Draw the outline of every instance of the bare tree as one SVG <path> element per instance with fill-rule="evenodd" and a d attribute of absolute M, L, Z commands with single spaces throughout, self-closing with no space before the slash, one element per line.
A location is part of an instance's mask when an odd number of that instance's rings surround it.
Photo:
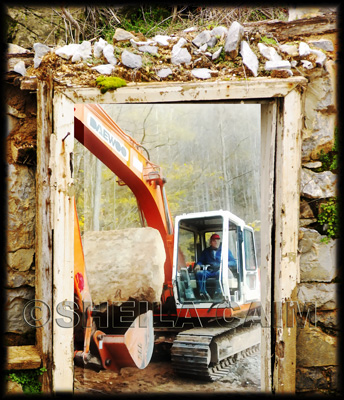
<path fill-rule="evenodd" d="M 93 229 L 91 230 L 98 231 L 99 231 L 99 216 L 100 212 L 101 194 L 101 168 L 102 164 L 100 160 L 96 158 L 95 161 L 95 174 L 93 192 L 93 206 L 92 213 Z"/>

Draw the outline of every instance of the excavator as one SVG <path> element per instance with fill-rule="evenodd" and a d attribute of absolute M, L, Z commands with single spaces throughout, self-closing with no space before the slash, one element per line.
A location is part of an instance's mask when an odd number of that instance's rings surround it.
<path fill-rule="evenodd" d="M 240 218 L 226 210 L 188 213 L 176 216 L 173 224 L 165 189 L 166 180 L 163 175 L 161 167 L 150 161 L 143 146 L 122 130 L 99 104 L 76 104 L 74 111 L 74 137 L 80 142 L 116 175 L 119 183 L 127 185 L 136 197 L 142 225 L 157 229 L 162 238 L 166 254 L 164 269 L 165 279 L 161 293 L 161 301 L 148 307 L 135 303 L 135 312 L 131 321 L 115 331 L 99 328 L 101 309 L 92 306 L 92 299 L 87 279 L 87 272 L 76 206 L 74 216 L 74 290 L 77 309 L 84 322 L 75 341 L 74 359 L 76 364 L 95 369 L 108 369 L 116 371 L 128 366 L 144 368 L 150 363 L 155 348 L 163 345 L 169 348 L 172 365 L 175 371 L 183 376 L 211 381 L 220 379 L 228 374 L 237 360 L 258 351 L 260 344 L 260 278 L 255 247 L 254 230 Z M 196 270 L 203 250 L 208 246 L 210 237 L 215 233 L 221 238 L 221 260 L 219 265 L 199 265 L 197 269 L 206 270 L 218 269 L 219 273 L 205 281 L 208 297 L 201 296 Z M 235 259 L 235 266 L 228 264 L 229 249 Z M 121 310 L 126 309 L 123 303 Z"/>

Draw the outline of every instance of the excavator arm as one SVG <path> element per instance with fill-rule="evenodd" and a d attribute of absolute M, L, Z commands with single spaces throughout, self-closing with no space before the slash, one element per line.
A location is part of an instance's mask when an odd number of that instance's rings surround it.
<path fill-rule="evenodd" d="M 123 182 L 129 187 L 136 197 L 139 209 L 148 226 L 155 228 L 159 231 L 164 242 L 166 252 L 165 277 L 171 280 L 173 260 L 173 224 L 164 189 L 165 180 L 163 177 L 161 168 L 147 159 L 144 155 L 142 146 L 123 131 L 98 104 L 76 104 L 75 109 L 74 126 L 76 139 L 80 142 L 101 161 Z"/>
<path fill-rule="evenodd" d="M 162 175 L 161 168 L 150 161 L 143 155 L 143 147 L 123 131 L 98 104 L 77 104 L 74 111 L 74 124 L 75 138 L 110 169 L 120 180 L 130 188 L 136 197 L 142 221 L 160 232 L 166 251 L 164 290 L 169 294 L 172 290 L 173 230 L 172 220 L 164 189 L 165 180 Z M 74 290 L 77 304 L 81 313 L 86 320 L 83 350 L 75 350 L 75 362 L 85 365 L 99 362 L 99 367 L 116 371 L 125 366 L 136 366 L 143 369 L 149 362 L 153 351 L 154 342 L 153 319 L 152 310 L 140 316 L 135 319 L 130 327 L 125 333 L 118 335 L 105 334 L 101 331 L 94 329 L 92 313 L 92 300 L 88 285 L 84 256 L 75 202 L 74 243 Z M 97 360 L 90 352 L 91 343 L 96 346 Z"/>

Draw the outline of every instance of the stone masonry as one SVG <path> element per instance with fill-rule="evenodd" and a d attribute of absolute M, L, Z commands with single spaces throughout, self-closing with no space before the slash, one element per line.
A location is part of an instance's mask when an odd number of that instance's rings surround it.
<path fill-rule="evenodd" d="M 337 176 L 336 171 L 322 171 L 322 164 L 319 160 L 321 152 L 326 153 L 332 151 L 335 141 L 335 131 L 337 126 L 336 61 L 332 60 L 325 63 L 325 68 L 311 72 L 308 76 L 309 81 L 305 95 L 304 112 L 304 124 L 302 134 L 302 164 L 299 244 L 300 262 L 300 282 L 298 286 L 298 300 L 302 310 L 309 310 L 310 314 L 304 312 L 302 317 L 298 316 L 296 389 L 301 393 L 335 393 L 338 388 L 337 376 L 338 372 L 337 343 L 339 330 L 337 293 L 338 289 L 337 252 L 337 239 L 327 239 L 326 232 L 326 226 L 318 226 L 317 219 L 321 208 L 321 204 L 337 196 Z"/>
<path fill-rule="evenodd" d="M 8 129 L 7 144 L 8 180 L 7 184 L 8 196 L 7 267 L 7 280 L 6 284 L 7 298 L 6 306 L 7 316 L 6 334 L 5 338 L 7 343 L 11 345 L 20 344 L 35 344 L 34 329 L 27 324 L 23 317 L 23 310 L 27 302 L 34 298 L 35 274 L 35 227 L 36 201 L 35 178 L 36 154 L 36 95 L 24 92 L 13 86 L 8 86 L 7 91 L 7 101 Z"/>

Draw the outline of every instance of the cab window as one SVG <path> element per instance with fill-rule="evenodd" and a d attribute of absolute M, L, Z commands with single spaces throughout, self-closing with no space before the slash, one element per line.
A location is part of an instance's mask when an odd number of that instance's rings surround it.
<path fill-rule="evenodd" d="M 244 230 L 244 238 L 245 258 L 245 262 L 246 270 L 253 271 L 257 269 L 256 259 L 255 254 L 255 249 L 253 232 L 249 230 L 245 229 Z"/>
<path fill-rule="evenodd" d="M 181 267 L 187 267 L 186 263 L 189 264 L 195 262 L 195 237 L 194 232 L 182 228 L 179 230 L 179 234 L 178 249 L 179 249 L 178 256 L 178 269 Z"/>

